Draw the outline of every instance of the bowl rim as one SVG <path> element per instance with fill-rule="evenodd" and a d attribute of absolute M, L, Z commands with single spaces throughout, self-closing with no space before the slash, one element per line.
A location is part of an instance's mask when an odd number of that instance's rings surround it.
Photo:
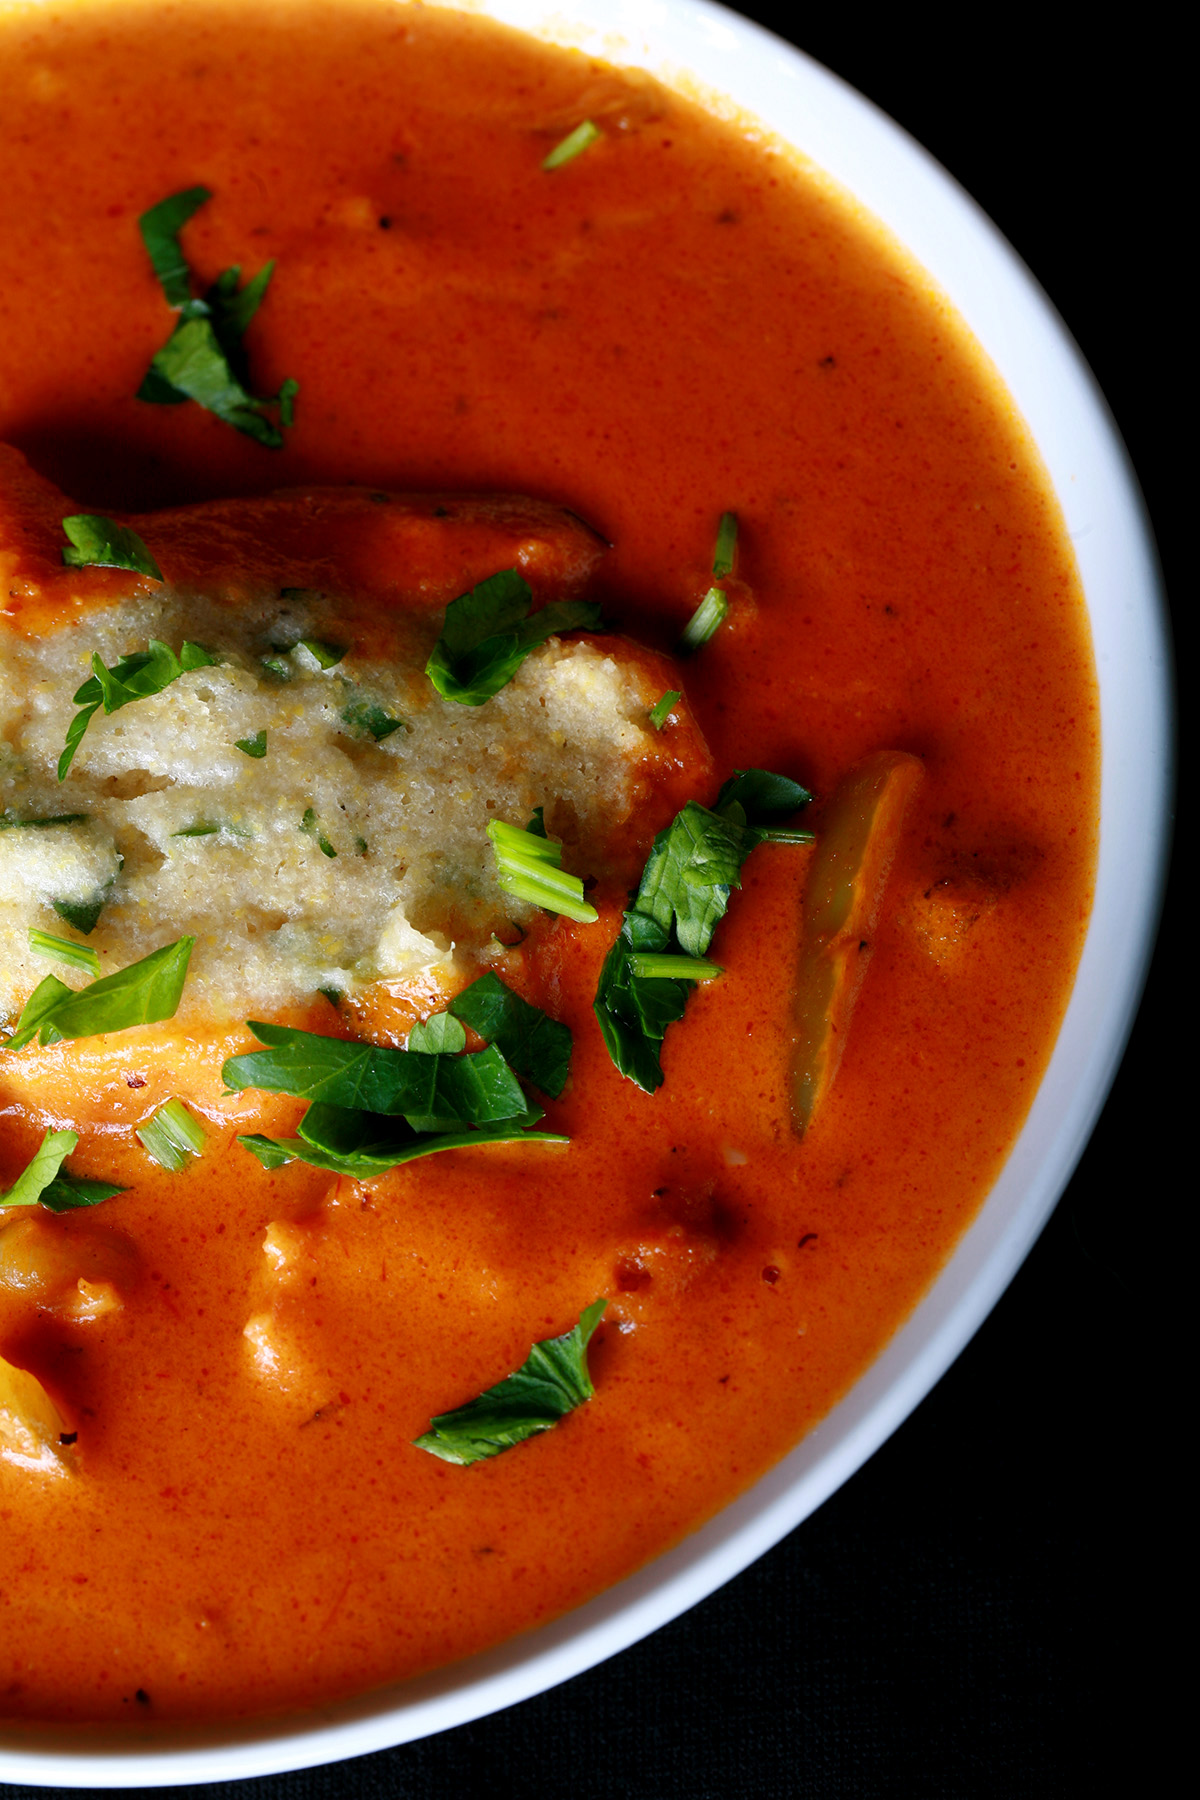
<path fill-rule="evenodd" d="M 404 1744 L 530 1698 L 621 1651 L 694 1605 L 775 1545 L 853 1474 L 928 1393 L 991 1310 L 1041 1231 L 1086 1144 L 1124 1050 L 1148 967 L 1165 879 L 1173 773 L 1171 666 L 1166 604 L 1150 529 L 1132 468 L 1099 389 L 1069 333 L 1028 269 L 974 201 L 905 131 L 834 74 L 753 22 L 707 0 L 567 0 L 552 9 L 540 0 L 480 0 L 474 10 L 619 64 L 644 66 L 676 83 L 727 97 L 825 172 L 915 260 L 983 346 L 1022 416 L 1050 474 L 1076 554 L 1091 621 L 1101 708 L 1101 819 L 1095 903 L 1076 982 L 1059 1037 L 1025 1125 L 990 1194 L 923 1300 L 846 1396 L 796 1448 L 746 1492 L 681 1543 L 580 1608 L 490 1651 L 412 1681 L 296 1716 L 149 1735 L 136 1744 L 90 1728 L 3 1727 L 0 1779 L 36 1786 L 165 1786 L 281 1773 Z"/>

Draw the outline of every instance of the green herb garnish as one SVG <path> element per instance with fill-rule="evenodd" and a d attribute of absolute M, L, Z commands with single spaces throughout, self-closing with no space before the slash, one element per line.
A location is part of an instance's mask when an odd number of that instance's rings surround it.
<path fill-rule="evenodd" d="M 719 579 L 727 577 L 732 574 L 735 559 L 738 529 L 737 516 L 731 512 L 726 512 L 721 515 L 714 551 L 712 570 L 713 575 Z"/>
<path fill-rule="evenodd" d="M 264 758 L 267 753 L 267 729 L 262 729 L 252 738 L 235 740 L 235 746 L 249 757 L 256 759 Z"/>
<path fill-rule="evenodd" d="M 661 731 L 673 708 L 682 698 L 681 691 L 669 690 L 659 698 L 649 714 L 649 721 L 654 728 Z"/>
<path fill-rule="evenodd" d="M 686 651 L 695 651 L 709 641 L 726 617 L 728 609 L 728 601 L 724 591 L 714 586 L 709 589 L 681 634 L 680 647 Z"/>
<path fill-rule="evenodd" d="M 135 1133 L 153 1160 L 172 1172 L 178 1172 L 185 1168 L 191 1158 L 202 1155 L 207 1137 L 200 1123 L 179 1098 L 172 1098 L 156 1110 L 149 1121 Z"/>
<path fill-rule="evenodd" d="M 0 831 L 11 829 L 44 829 L 56 826 L 85 822 L 90 815 L 83 813 L 74 813 L 27 818 L 19 817 L 7 810 L 0 814 Z"/>
<path fill-rule="evenodd" d="M 93 675 L 75 692 L 74 703 L 81 709 L 68 726 L 64 750 L 58 762 L 58 780 L 63 781 L 93 715 L 102 705 L 106 716 L 132 702 L 158 694 L 186 672 L 215 664 L 217 659 L 200 645 L 185 640 L 177 657 L 166 643 L 151 638 L 148 650 L 126 653 L 111 670 L 105 666 L 96 652 L 92 658 Z"/>
<path fill-rule="evenodd" d="M 449 1004 L 449 1012 L 497 1048 L 511 1066 L 553 1098 L 560 1096 L 569 1073 L 572 1044 L 570 1029 L 518 995 L 490 970 L 456 996 Z"/>
<path fill-rule="evenodd" d="M 589 147 L 603 133 L 591 120 L 585 120 L 552 149 L 543 160 L 541 166 L 544 171 L 551 171 L 564 165 Z"/>
<path fill-rule="evenodd" d="M 111 882 L 86 901 L 52 898 L 50 903 L 53 909 L 62 919 L 84 935 L 89 935 L 94 928 L 106 903 Z"/>
<path fill-rule="evenodd" d="M 608 1304 L 600 1298 L 584 1311 L 577 1325 L 562 1336 L 534 1344 L 523 1367 L 464 1406 L 433 1418 L 428 1432 L 414 1441 L 416 1446 L 448 1462 L 463 1466 L 490 1458 L 557 1424 L 563 1417 L 591 1398 L 595 1390 L 588 1370 L 587 1353 L 589 1342 Z"/>
<path fill-rule="evenodd" d="M 596 629 L 600 622 L 600 607 L 594 602 L 571 601 L 555 603 L 531 614 L 532 590 L 522 577 L 513 569 L 497 573 L 448 605 L 441 634 L 425 670 L 437 690 L 446 698 L 466 705 L 481 705 L 502 689 L 511 679 L 530 652 L 553 635 L 580 628 Z"/>
<path fill-rule="evenodd" d="M 418 1120 L 439 1117 L 457 1124 L 476 1126 L 511 1119 L 525 1112 L 528 1104 L 511 1069 L 495 1047 L 471 1056 L 429 1053 L 417 1054 L 250 1020 L 249 1028 L 265 1048 L 228 1059 L 221 1072 L 227 1087 L 235 1091 L 257 1088 L 346 1109 Z"/>
<path fill-rule="evenodd" d="M 77 1148 L 78 1134 L 72 1130 L 47 1131 L 30 1162 L 11 1187 L 0 1196 L 0 1207 L 40 1204 L 57 1213 L 84 1206 L 93 1206 L 126 1190 L 119 1185 L 71 1175 L 62 1170 L 63 1161 Z"/>
<path fill-rule="evenodd" d="M 178 241 L 178 233 L 199 207 L 212 197 L 210 190 L 197 186 L 170 197 L 140 216 L 139 229 L 168 304 L 181 315 L 171 336 L 154 357 L 137 397 L 151 404 L 177 404 L 190 399 L 266 447 L 280 448 L 283 430 L 292 426 L 298 382 L 288 377 L 274 397 L 258 397 L 248 391 L 243 336 L 264 298 L 275 264 L 269 261 L 249 283 L 239 288 L 240 266 L 225 269 L 202 297 L 192 296 L 190 272 Z M 278 425 L 265 415 L 278 410 Z"/>
<path fill-rule="evenodd" d="M 36 1036 L 42 1045 L 110 1032 L 161 1021 L 174 1016 L 182 993 L 194 938 L 187 936 L 157 950 L 141 960 L 74 991 L 51 975 L 44 978 L 27 1001 L 14 1033 L 0 1047 L 20 1050 Z"/>
<path fill-rule="evenodd" d="M 811 795 L 791 779 L 759 770 L 738 771 L 722 788 L 712 811 L 691 800 L 656 838 L 636 895 L 602 969 L 594 1008 L 609 1053 L 618 1071 L 652 1094 L 662 1082 L 661 1047 L 668 1026 L 683 1017 L 693 980 L 712 979 L 718 966 L 703 960 L 747 856 L 761 842 L 801 843 L 811 841 L 812 833 L 781 827 L 774 822 L 807 804 Z"/>
<path fill-rule="evenodd" d="M 34 954 L 60 961 L 68 965 L 82 970 L 94 978 L 100 975 L 100 962 L 98 954 L 94 949 L 34 928 L 29 928 L 28 935 L 29 947 Z"/>
<path fill-rule="evenodd" d="M 238 1142 L 270 1170 L 295 1161 L 362 1181 L 374 1179 L 405 1163 L 443 1151 L 473 1148 L 482 1144 L 531 1143 L 566 1144 L 569 1140 L 561 1134 L 538 1132 L 530 1129 L 542 1116 L 540 1109 L 531 1109 L 504 1122 L 470 1129 L 418 1131 L 401 1119 L 352 1111 L 339 1118 L 341 1109 L 315 1105 L 308 1108 L 295 1139 L 272 1140 L 256 1134 L 239 1137 Z"/>
<path fill-rule="evenodd" d="M 319 825 L 315 811 L 311 806 L 305 810 L 299 829 L 313 839 L 322 853 L 328 858 L 336 858 L 337 852 Z"/>
<path fill-rule="evenodd" d="M 495 855 L 498 885 L 513 896 L 582 923 L 594 922 L 598 917 L 597 910 L 583 899 L 583 880 L 560 869 L 562 846 L 558 842 L 494 819 L 486 827 Z"/>
<path fill-rule="evenodd" d="M 341 720 L 355 736 L 362 737 L 369 736 L 380 743 L 397 731 L 406 728 L 406 720 L 388 714 L 380 704 L 364 695 L 354 692 L 341 713 Z"/>
<path fill-rule="evenodd" d="M 62 549 L 62 562 L 69 567 L 113 567 L 144 574 L 162 583 L 164 578 L 155 560 L 140 537 L 131 530 L 103 516 L 82 514 L 65 517 L 61 523 L 70 543 Z"/>
<path fill-rule="evenodd" d="M 528 1103 L 505 1056 L 493 1044 L 477 1054 L 461 1055 L 467 1039 L 460 1018 L 443 1013 L 414 1027 L 404 1052 L 251 1021 L 250 1028 L 266 1048 L 228 1060 L 221 1074 L 233 1092 L 255 1087 L 310 1100 L 295 1139 L 274 1140 L 254 1133 L 238 1140 L 269 1169 L 295 1160 L 364 1181 L 421 1156 L 484 1143 L 567 1143 L 561 1134 L 532 1132 L 543 1113 Z M 494 1006 L 483 1022 L 517 1042 L 517 1057 L 534 1032 L 511 1029 L 515 1013 Z M 549 1060 L 545 1041 L 538 1048 L 543 1061 Z"/>
<path fill-rule="evenodd" d="M 427 1054 L 458 1054 L 466 1049 L 466 1032 L 462 1023 L 449 1012 L 443 1012 L 413 1026 L 405 1045 L 406 1051 Z"/>
<path fill-rule="evenodd" d="M 302 638 L 293 646 L 293 650 L 302 649 L 315 661 L 322 673 L 338 665 L 344 658 L 347 653 L 346 647 L 311 638 Z"/>

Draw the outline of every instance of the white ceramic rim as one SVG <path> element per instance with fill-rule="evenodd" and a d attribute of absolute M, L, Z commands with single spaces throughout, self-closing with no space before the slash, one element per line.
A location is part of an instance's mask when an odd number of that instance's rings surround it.
<path fill-rule="evenodd" d="M 0 1779 L 40 1786 L 164 1786 L 273 1774 L 360 1755 L 430 1735 L 531 1697 L 617 1653 L 693 1606 L 776 1544 L 850 1477 L 929 1391 L 991 1310 L 1036 1238 L 1074 1169 L 1115 1074 L 1137 1006 L 1154 936 L 1168 843 L 1173 744 L 1169 636 L 1155 552 L 1135 480 L 1105 404 L 1073 341 L 1026 268 L 971 198 L 900 128 L 829 72 L 750 22 L 704 0 L 569 0 L 553 10 L 535 0 L 485 0 L 473 9 L 609 60 L 687 76 L 732 100 L 838 180 L 917 258 L 985 347 L 1033 434 L 1063 507 L 1090 607 L 1101 696 L 1103 739 L 1100 861 L 1095 908 L 1079 974 L 1058 1043 L 1027 1122 L 996 1186 L 934 1286 L 879 1359 L 813 1433 L 752 1489 L 675 1549 L 569 1616 L 483 1655 L 408 1684 L 294 1718 L 148 1740 L 142 1748 L 64 1729 L 14 1734 L 0 1751 Z"/>

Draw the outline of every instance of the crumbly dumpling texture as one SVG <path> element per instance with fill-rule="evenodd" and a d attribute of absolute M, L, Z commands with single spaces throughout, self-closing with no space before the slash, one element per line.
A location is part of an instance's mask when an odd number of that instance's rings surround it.
<path fill-rule="evenodd" d="M 486 826 L 493 817 L 523 826 L 540 805 L 551 833 L 565 841 L 564 865 L 582 876 L 601 872 L 606 840 L 633 808 L 637 768 L 660 752 L 647 715 L 658 696 L 644 667 L 619 646 L 553 639 L 529 656 L 507 688 L 479 708 L 444 701 L 423 673 L 435 626 L 401 615 L 375 634 L 369 659 L 351 647 L 328 669 L 299 640 L 338 645 L 338 609 L 318 596 L 276 597 L 237 611 L 171 590 L 87 616 L 41 641 L 9 640 L 0 670 L 0 1003 L 12 1010 L 49 967 L 28 951 L 28 927 L 79 937 L 78 919 L 103 902 L 88 942 L 101 952 L 106 973 L 186 933 L 196 936 L 186 1006 L 216 1019 L 299 1002 L 323 987 L 349 991 L 378 980 L 407 981 L 481 949 L 497 930 L 529 913 L 497 887 Z M 185 638 L 204 644 L 221 662 L 184 674 L 158 694 L 92 717 L 65 782 L 55 776 L 76 692 L 98 656 L 108 668 L 155 637 L 177 651 Z M 266 753 L 257 757 L 236 746 L 266 732 Z"/>

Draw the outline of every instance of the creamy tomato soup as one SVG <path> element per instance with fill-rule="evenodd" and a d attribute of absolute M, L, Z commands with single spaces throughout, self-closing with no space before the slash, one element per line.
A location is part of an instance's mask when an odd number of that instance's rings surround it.
<path fill-rule="evenodd" d="M 438 8 L 156 2 L 10 9 L 0 20 L 5 125 L 0 363 L 0 653 L 5 671 L 4 837 L 32 845 L 3 866 L 9 1025 L 49 969 L 81 989 L 88 973 L 31 956 L 30 926 L 95 951 L 105 976 L 155 946 L 195 935 L 197 983 L 168 1020 L 0 1051 L 0 1184 L 16 1183 L 48 1131 L 76 1133 L 67 1171 L 123 1190 L 85 1208 L 0 1208 L 0 1349 L 12 1417 L 62 1424 L 44 1463 L 0 1438 L 0 1714 L 27 1719 L 173 1721 L 298 1708 L 461 1658 L 592 1596 L 708 1517 L 819 1421 L 907 1315 L 988 1190 L 1038 1085 L 1068 994 L 1087 916 L 1095 848 L 1097 713 L 1082 601 L 1061 518 L 1020 420 L 942 299 L 845 197 L 779 147 L 648 80 Z M 290 887 L 256 897 L 227 874 L 276 800 L 295 813 L 302 779 L 269 760 L 287 730 L 354 766 L 335 806 L 385 806 L 431 701 L 421 672 L 456 597 L 507 568 L 526 569 L 535 604 L 590 603 L 609 629 L 566 627 L 463 727 L 463 763 L 429 752 L 435 825 L 476 781 L 507 707 L 518 733 L 488 794 L 513 826 L 536 804 L 595 921 L 496 898 L 486 854 L 402 914 L 431 952 L 374 924 L 439 840 L 371 872 L 370 902 L 313 925 L 311 868 L 339 895 L 365 831 L 306 805 L 287 844 Z M 573 1035 L 569 1078 L 533 1094 L 547 1139 L 454 1147 L 364 1179 L 295 1161 L 265 1166 L 237 1138 L 294 1134 L 302 1101 L 221 1078 L 222 1062 L 260 1049 L 247 1019 L 393 1048 L 486 968 Z M 764 842 L 750 852 L 684 1014 L 662 1040 L 663 1085 L 649 1093 L 614 1067 L 593 1008 L 601 972 L 654 837 L 689 800 L 711 809 L 737 769 L 776 771 L 815 796 L 783 822 L 816 842 Z M 274 449 L 192 402 L 153 405 L 137 391 L 176 322 L 137 227 L 148 207 L 199 185 L 209 194 L 178 231 L 196 295 L 232 266 L 275 273 L 243 340 L 252 394 L 299 389 Z M 593 1393 L 551 1429 L 465 1468 L 414 1445 L 432 1421 L 492 1387 L 605 1300 L 588 1352 Z M 54 766 L 90 666 L 205 632 L 223 659 L 90 726 L 61 784 Z M 61 519 L 86 514 L 134 529 L 165 577 L 61 564 Z M 258 786 L 223 746 L 170 762 L 171 705 L 226 709 L 230 740 L 269 740 Z M 202 1154 L 165 1169 L 136 1134 L 170 1097 L 202 1123 Z M 551 724 L 552 685 L 606 665 L 607 725 Z M 360 488 L 328 505 L 429 523 L 421 545 L 271 490 Z M 507 532 L 447 551 L 448 514 L 499 506 Z M 709 639 L 683 656 L 679 637 L 714 584 L 728 610 Z M 836 939 L 838 856 L 865 869 Z M 252 638 L 278 600 L 300 624 L 274 648 Z M 713 549 L 723 514 L 739 521 L 732 570 Z M 555 167 L 545 159 L 586 120 L 592 141 Z M 200 805 L 228 779 L 242 812 Z M 289 656 L 278 691 L 256 669 Z"/>

